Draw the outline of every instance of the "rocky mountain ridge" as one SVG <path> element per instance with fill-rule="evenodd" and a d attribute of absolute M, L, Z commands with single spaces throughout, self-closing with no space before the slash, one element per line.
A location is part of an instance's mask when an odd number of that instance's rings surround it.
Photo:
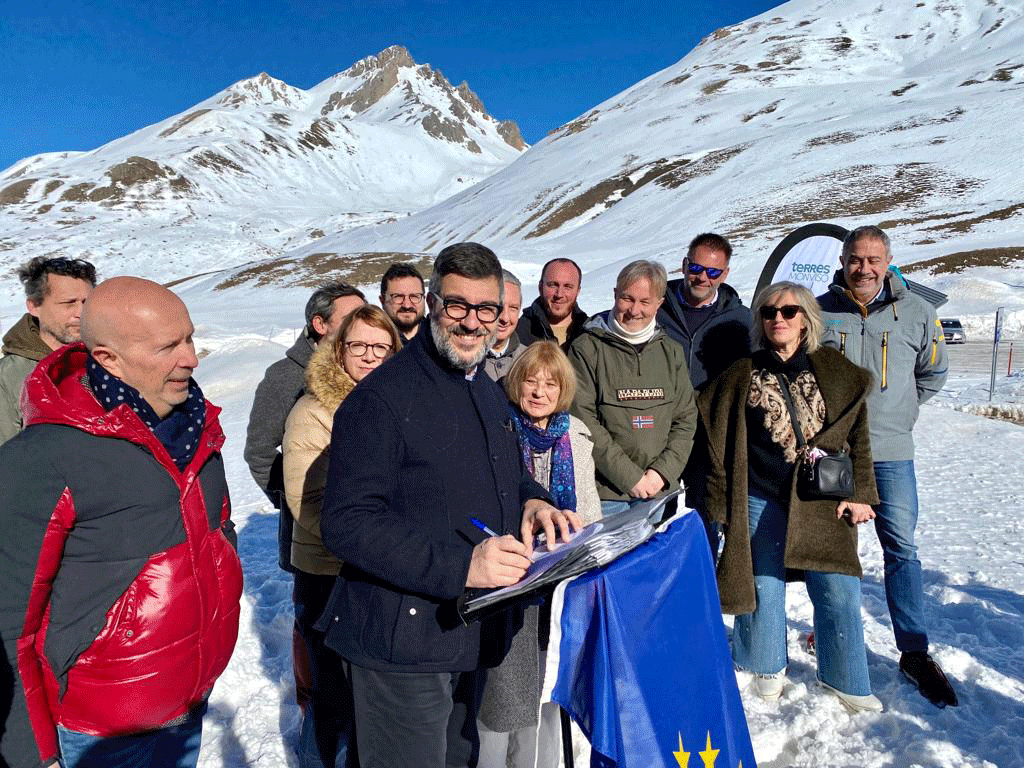
<path fill-rule="evenodd" d="M 155 251 L 172 267 L 194 255 L 193 242 L 213 267 L 265 256 L 347 226 L 401 217 L 467 188 L 514 160 L 526 146 L 514 122 L 494 120 L 466 82 L 454 87 L 439 70 L 416 63 L 405 47 L 393 46 L 304 91 L 263 73 L 234 84 L 188 110 L 89 152 L 48 153 L 24 159 L 0 174 L 0 247 L 17 261 L 41 251 L 120 261 L 126 268 L 140 256 L 151 262 Z"/>

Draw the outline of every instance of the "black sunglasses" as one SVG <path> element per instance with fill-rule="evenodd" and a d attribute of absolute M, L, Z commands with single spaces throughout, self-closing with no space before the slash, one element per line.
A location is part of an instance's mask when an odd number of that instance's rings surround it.
<path fill-rule="evenodd" d="M 717 268 L 709 267 L 691 262 L 687 261 L 687 271 L 691 274 L 698 275 L 705 271 L 709 279 L 717 279 L 723 274 L 725 270 Z"/>
<path fill-rule="evenodd" d="M 800 305 L 785 305 L 781 306 L 764 305 L 759 310 L 760 317 L 765 320 L 773 320 L 778 312 L 785 320 L 792 320 L 802 311 Z"/>

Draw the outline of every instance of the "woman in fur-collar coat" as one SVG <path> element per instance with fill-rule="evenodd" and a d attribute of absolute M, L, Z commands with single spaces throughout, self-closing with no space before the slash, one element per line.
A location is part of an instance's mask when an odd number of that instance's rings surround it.
<path fill-rule="evenodd" d="M 735 363 L 703 391 L 697 403 L 708 435 L 711 460 L 707 497 L 709 511 L 725 529 L 725 543 L 718 566 L 718 580 L 723 612 L 738 614 L 733 631 L 733 654 L 736 665 L 755 674 L 752 687 L 756 694 L 771 701 L 782 694 L 786 664 L 785 580 L 801 572 L 813 605 L 819 680 L 851 710 L 879 710 L 882 704 L 871 694 L 864 645 L 856 526 L 873 518 L 877 497 L 869 444 L 866 397 L 871 384 L 871 375 L 831 349 L 819 346 L 823 325 L 819 305 L 807 289 L 792 283 L 778 283 L 763 290 L 754 301 L 755 353 Z M 796 466 L 814 448 L 832 451 L 847 449 L 853 463 L 855 495 L 844 501 L 813 500 L 797 493 Z M 785 382 L 805 441 L 797 439 L 781 382 Z"/>
<path fill-rule="evenodd" d="M 324 645 L 324 634 L 312 626 L 324 611 L 342 563 L 323 545 L 320 530 L 320 513 L 327 476 L 329 450 L 334 414 L 340 404 L 362 379 L 398 350 L 402 343 L 395 326 L 381 309 L 365 304 L 343 320 L 335 337 L 324 338 L 314 352 L 306 369 L 306 393 L 296 402 L 287 419 L 282 443 L 284 484 L 288 506 L 295 519 L 292 537 L 291 559 L 295 579 L 293 596 L 297 626 L 309 653 L 312 684 L 311 711 L 307 710 L 303 721 L 299 746 L 302 765 L 356 765 L 352 732 L 351 696 L 340 657 Z"/>

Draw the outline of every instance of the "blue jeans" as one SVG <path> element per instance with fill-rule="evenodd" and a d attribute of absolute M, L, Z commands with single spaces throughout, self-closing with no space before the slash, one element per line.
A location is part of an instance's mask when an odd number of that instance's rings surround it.
<path fill-rule="evenodd" d="M 105 738 L 69 730 L 61 726 L 57 728 L 62 768 L 195 768 L 199 755 L 202 731 L 202 718 L 208 706 L 204 703 L 190 714 L 187 720 L 181 724 L 139 734 Z M 116 690 L 110 694 L 116 696 Z"/>
<path fill-rule="evenodd" d="M 784 558 L 788 513 L 777 501 L 749 496 L 748 507 L 756 604 L 754 613 L 736 616 L 732 639 L 733 659 L 737 666 L 759 675 L 774 675 L 784 671 L 788 663 L 785 605 L 786 595 L 786 573 Z M 836 689 L 852 695 L 866 695 L 871 693 L 861 615 L 860 579 L 846 574 L 804 571 L 806 588 L 813 606 L 818 679 Z"/>
<path fill-rule="evenodd" d="M 601 505 L 602 517 L 609 517 L 627 511 L 631 506 L 631 501 L 607 500 L 601 500 Z"/>
<path fill-rule="evenodd" d="M 874 462 L 874 470 L 880 502 L 876 507 L 875 529 L 883 552 L 886 595 L 897 648 L 902 652 L 928 651 L 928 640 L 924 624 L 922 569 L 914 539 L 919 508 L 914 464 L 912 460 Z"/>
<path fill-rule="evenodd" d="M 351 686 L 344 669 L 343 658 L 325 645 L 325 634 L 317 630 L 313 626 L 325 609 L 336 579 L 335 576 L 310 574 L 295 568 L 293 598 L 297 626 L 308 651 L 312 692 L 310 701 L 303 718 L 299 740 L 299 768 L 356 768 L 358 762 L 354 747 L 354 724 Z"/>

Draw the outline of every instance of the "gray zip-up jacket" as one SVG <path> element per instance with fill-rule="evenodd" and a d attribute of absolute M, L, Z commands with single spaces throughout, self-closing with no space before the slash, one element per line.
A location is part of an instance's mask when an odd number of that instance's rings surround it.
<path fill-rule="evenodd" d="M 939 391 L 945 383 L 948 370 L 947 356 L 942 330 L 935 309 L 924 300 L 910 292 L 901 276 L 890 269 L 884 280 L 885 287 L 880 297 L 864 308 L 849 296 L 842 271 L 837 271 L 827 293 L 818 297 L 825 319 L 823 343 L 837 349 L 853 362 L 871 371 L 875 380 L 868 398 L 871 450 L 874 461 L 896 461 L 914 459 L 913 428 L 918 417 L 919 406 Z"/>

